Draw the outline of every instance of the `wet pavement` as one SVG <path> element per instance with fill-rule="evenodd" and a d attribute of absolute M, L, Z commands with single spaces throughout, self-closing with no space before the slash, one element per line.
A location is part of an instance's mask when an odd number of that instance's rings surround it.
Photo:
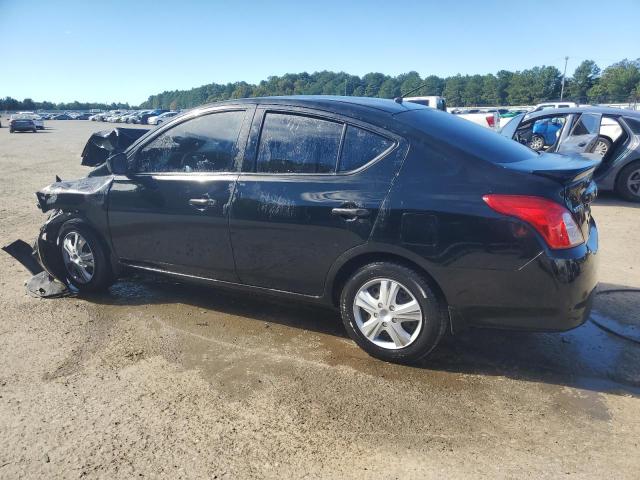
<path fill-rule="evenodd" d="M 107 294 L 39 300 L 25 294 L 26 269 L 3 252 L 0 256 L 0 433 L 0 478 L 289 478 L 516 478 L 599 477 L 636 478 L 640 462 L 640 345 L 633 339 L 639 312 L 640 267 L 638 208 L 604 193 L 593 208 L 601 235 L 600 267 L 602 280 L 590 321 L 570 332 L 555 334 L 471 329 L 445 340 L 427 361 L 412 367 L 389 364 L 370 358 L 347 337 L 336 311 L 309 305 L 184 284 L 147 276 L 128 277 L 115 284 Z M 90 122 L 51 122 L 46 134 L 10 136 L 0 129 L 0 164 L 5 170 L 0 186 L 8 201 L 0 206 L 0 244 L 7 245 L 19 238 L 31 241 L 44 217 L 35 209 L 33 192 L 60 174 L 64 179 L 84 175 L 78 156 L 90 132 L 108 127 Z"/>

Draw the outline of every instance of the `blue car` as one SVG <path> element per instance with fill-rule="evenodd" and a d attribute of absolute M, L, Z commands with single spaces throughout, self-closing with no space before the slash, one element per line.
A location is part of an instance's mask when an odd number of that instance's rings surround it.
<path fill-rule="evenodd" d="M 556 141 L 558 132 L 561 130 L 565 120 L 561 117 L 554 117 L 536 121 L 532 129 L 532 135 L 528 146 L 534 150 L 538 151 L 542 150 L 545 146 L 552 146 Z"/>

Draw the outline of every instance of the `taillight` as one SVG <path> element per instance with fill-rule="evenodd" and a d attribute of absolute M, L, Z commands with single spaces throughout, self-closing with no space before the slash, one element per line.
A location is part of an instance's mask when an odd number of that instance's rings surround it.
<path fill-rule="evenodd" d="M 486 118 L 487 123 L 490 128 L 494 128 L 495 124 L 495 120 L 494 115 L 488 115 Z"/>
<path fill-rule="evenodd" d="M 560 204 L 542 197 L 515 195 L 487 194 L 482 197 L 489 207 L 499 213 L 517 218 L 531 225 L 544 239 L 551 249 L 564 249 L 573 247 L 584 242 L 583 234 L 568 209 Z"/>

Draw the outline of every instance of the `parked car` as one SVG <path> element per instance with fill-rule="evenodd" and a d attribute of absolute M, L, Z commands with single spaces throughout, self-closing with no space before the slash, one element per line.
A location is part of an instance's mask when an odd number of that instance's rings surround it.
<path fill-rule="evenodd" d="M 447 111 L 446 101 L 443 97 L 439 96 L 420 96 L 416 97 L 405 97 L 403 101 L 407 101 L 443 111 Z"/>
<path fill-rule="evenodd" d="M 574 102 L 568 102 L 548 102 L 537 104 L 532 111 L 536 112 L 548 109 L 571 108 L 575 108 L 579 106 Z"/>
<path fill-rule="evenodd" d="M 500 131 L 502 135 L 520 142 L 537 151 L 565 151 L 569 149 L 575 153 L 593 154 L 602 160 L 594 174 L 594 178 L 601 190 L 612 190 L 627 200 L 640 202 L 640 112 L 631 110 L 602 107 L 577 107 L 545 110 L 517 116 Z"/>
<path fill-rule="evenodd" d="M 157 116 L 149 117 L 146 122 L 150 125 L 160 125 L 163 123 L 176 116 L 179 112 L 174 111 L 170 111 L 161 114 Z"/>
<path fill-rule="evenodd" d="M 18 131 L 29 131 L 37 134 L 37 127 L 31 115 L 22 115 L 18 114 L 10 116 L 9 124 L 10 134 Z"/>
<path fill-rule="evenodd" d="M 168 112 L 168 110 L 164 109 L 154 109 L 156 110 L 147 111 L 139 116 L 138 119 L 139 119 L 138 123 L 143 124 L 148 124 L 148 120 L 150 117 L 157 116 L 163 113 Z"/>
<path fill-rule="evenodd" d="M 43 226 L 37 241 L 38 257 L 47 271 L 83 292 L 106 288 L 125 268 L 165 274 L 175 278 L 242 290 L 248 295 L 263 293 L 339 307 L 347 333 L 370 354 L 389 361 L 415 361 L 431 353 L 447 330 L 457 331 L 465 324 L 526 330 L 566 331 L 586 321 L 596 284 L 597 230 L 589 209 L 596 192 L 591 177 L 599 162 L 537 152 L 449 114 L 412 103 L 370 98 L 309 96 L 244 99 L 201 107 L 173 119 L 161 129 L 149 130 L 125 149 L 124 128 L 110 138 L 119 143 L 104 163 L 104 136 L 84 147 L 83 164 L 99 166 L 84 179 L 54 183 L 36 193 L 41 211 L 54 212 Z"/>
<path fill-rule="evenodd" d="M 490 112 L 479 109 L 467 109 L 455 114 L 456 116 L 481 126 L 487 128 L 497 131 L 500 127 L 500 117 L 496 109 Z"/>
<path fill-rule="evenodd" d="M 73 118 L 76 120 L 88 120 L 91 116 L 91 114 L 87 113 L 80 113 Z"/>
<path fill-rule="evenodd" d="M 65 113 L 61 114 L 53 115 L 52 120 L 71 120 L 72 118 L 71 116 Z"/>

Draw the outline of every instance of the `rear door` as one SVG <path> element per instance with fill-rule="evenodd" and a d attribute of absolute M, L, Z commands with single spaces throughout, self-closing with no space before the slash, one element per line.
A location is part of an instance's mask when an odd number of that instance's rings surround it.
<path fill-rule="evenodd" d="M 230 215 L 231 238 L 238 276 L 244 284 L 311 295 L 321 295 L 325 278 L 330 267 L 342 253 L 368 240 L 380 207 L 390 188 L 392 179 L 406 154 L 406 146 L 402 139 L 377 128 L 326 114 L 302 109 L 279 109 L 259 107 L 256 113 L 242 171 L 239 177 Z"/>

